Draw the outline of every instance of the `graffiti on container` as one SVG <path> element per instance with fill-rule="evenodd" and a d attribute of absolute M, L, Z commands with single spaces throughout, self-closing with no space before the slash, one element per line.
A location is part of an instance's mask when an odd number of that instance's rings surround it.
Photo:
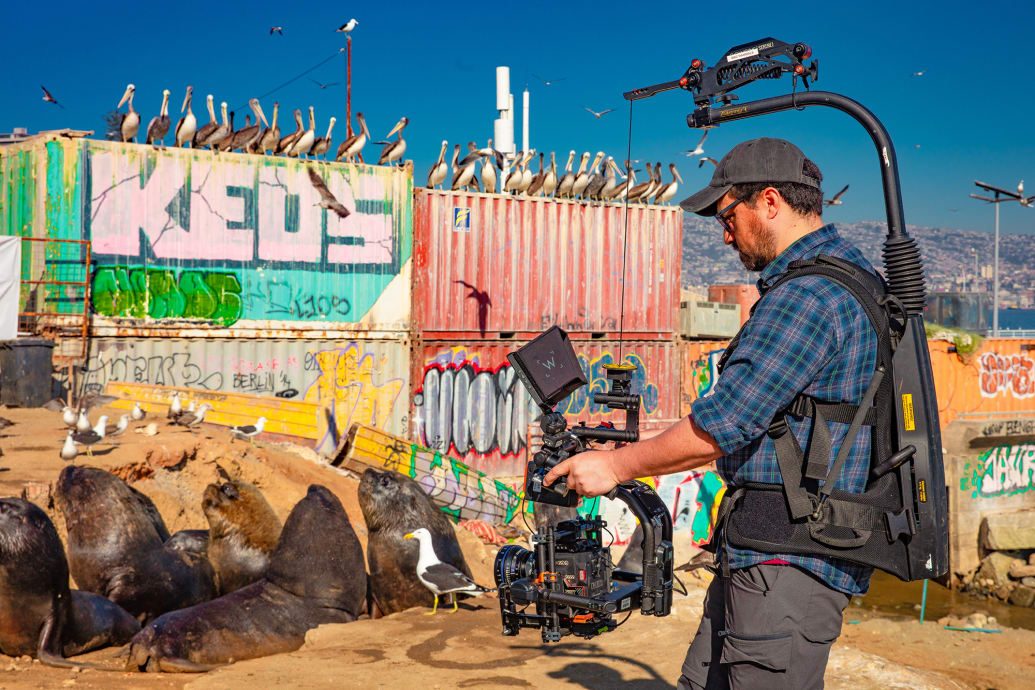
<path fill-rule="evenodd" d="M 691 368 L 691 380 L 697 398 L 704 397 L 710 393 L 719 377 L 718 368 L 718 363 L 725 349 L 718 349 L 704 354 L 694 362 Z"/>
<path fill-rule="evenodd" d="M 422 443 L 440 452 L 455 452 L 463 457 L 471 452 L 482 455 L 498 451 L 503 457 L 516 455 L 525 448 L 528 424 L 538 418 L 540 411 L 508 362 L 493 368 L 481 367 L 479 356 L 461 347 L 442 351 L 426 364 L 423 379 L 414 399 L 416 411 L 415 420 Z M 613 354 L 606 352 L 592 361 L 579 353 L 578 358 L 589 384 L 558 405 L 557 410 L 566 414 L 606 416 L 613 412 L 608 408 L 592 402 L 591 393 L 608 391 L 604 365 L 614 362 Z M 637 366 L 631 389 L 641 394 L 643 414 L 649 415 L 657 411 L 659 403 L 658 385 L 648 382 L 643 360 L 635 353 L 626 353 L 622 362 Z"/>
<path fill-rule="evenodd" d="M 384 357 L 378 362 L 374 353 L 363 351 L 358 343 L 352 342 L 345 346 L 329 350 L 306 352 L 303 369 L 315 373 L 316 379 L 305 391 L 302 400 L 317 402 L 329 406 L 338 434 L 342 435 L 355 422 L 382 428 L 389 428 L 393 411 L 405 384 L 403 378 L 391 378 L 375 381 L 374 373 L 390 369 Z"/>
<path fill-rule="evenodd" d="M 232 385 L 234 392 L 255 394 L 270 393 L 282 398 L 292 398 L 298 395 L 297 390 L 291 388 L 291 381 L 284 372 L 270 372 L 233 373 Z"/>
<path fill-rule="evenodd" d="M 984 452 L 978 457 L 974 469 L 967 463 L 964 468 L 964 475 L 960 481 L 960 491 L 970 491 L 973 498 L 984 498 L 1008 496 L 1027 492 L 1035 487 L 1035 444 L 1026 443 L 1014 445 L 1003 445 Z"/>
<path fill-rule="evenodd" d="M 200 318 L 230 326 L 240 318 L 242 313 L 241 286 L 236 275 L 231 272 L 204 272 L 192 270 L 181 271 L 178 276 L 174 270 L 159 268 L 144 268 L 115 265 L 98 267 L 94 274 L 91 299 L 94 312 L 107 316 L 162 319 L 167 318 Z"/>
<path fill-rule="evenodd" d="M 223 373 L 219 371 L 208 371 L 193 360 L 190 352 L 185 351 L 164 355 L 137 356 L 129 352 L 114 350 L 92 355 L 88 361 L 84 377 L 84 385 L 87 392 L 102 393 L 109 381 L 144 383 L 155 385 L 193 388 L 209 390 L 221 390 L 223 386 Z"/>
<path fill-rule="evenodd" d="M 559 314 L 544 313 L 541 318 L 540 328 L 544 330 L 556 325 L 568 331 L 582 330 L 587 331 L 604 331 L 617 330 L 617 320 L 613 317 L 604 317 L 599 322 L 590 320 L 584 307 L 579 307 L 575 315 L 565 317 Z"/>
<path fill-rule="evenodd" d="M 335 321 L 350 315 L 352 309 L 349 299 L 343 295 L 327 294 L 323 292 L 314 292 L 287 282 L 274 279 L 247 280 L 242 297 L 246 307 L 251 311 L 264 312 L 271 318 L 314 319 Z"/>
<path fill-rule="evenodd" d="M 1022 399 L 1032 397 L 1035 393 L 1035 361 L 1025 355 L 1000 355 L 990 352 L 981 355 L 978 360 L 980 380 L 980 393 L 983 397 L 994 398 L 1001 393 Z"/>
<path fill-rule="evenodd" d="M 981 432 L 983 436 L 1009 436 L 1027 434 L 1035 434 L 1035 419 L 1014 419 L 1010 420 L 992 422 L 984 426 Z"/>
<path fill-rule="evenodd" d="M 255 164 L 247 160 L 221 161 L 210 156 L 198 157 L 175 151 L 138 156 L 120 152 L 92 150 L 89 157 L 89 236 L 94 254 L 142 264 L 172 262 L 181 267 L 285 268 L 299 270 L 368 273 L 396 273 L 400 265 L 399 228 L 395 228 L 387 174 L 360 171 L 356 168 L 320 165 L 320 174 L 333 195 L 352 212 L 344 219 L 319 207 L 320 195 L 310 180 L 305 164 Z"/>

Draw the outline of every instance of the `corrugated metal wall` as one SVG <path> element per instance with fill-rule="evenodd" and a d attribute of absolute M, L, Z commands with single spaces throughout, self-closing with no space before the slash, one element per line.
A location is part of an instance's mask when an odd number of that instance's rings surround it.
<path fill-rule="evenodd" d="M 481 341 L 424 341 L 420 358 L 415 357 L 411 376 L 414 388 L 413 438 L 424 445 L 459 458 L 472 467 L 493 476 L 523 474 L 528 425 L 541 414 L 506 359 L 506 355 L 526 343 L 522 341 L 485 340 Z M 617 413 L 592 402 L 590 393 L 609 390 L 602 365 L 621 360 L 638 366 L 632 389 L 642 396 L 641 419 L 671 419 L 679 415 L 679 360 L 676 344 L 662 341 L 628 341 L 624 342 L 579 340 L 572 342 L 589 383 L 570 397 L 564 411 L 570 422 L 586 421 L 589 425 L 612 420 L 624 425 L 624 413 Z"/>
<path fill-rule="evenodd" d="M 485 338 L 505 332 L 528 338 L 555 324 L 570 332 L 603 333 L 605 338 L 617 338 L 620 324 L 629 338 L 670 338 L 678 332 L 681 249 L 681 211 L 676 207 L 630 205 L 627 243 L 625 207 L 621 205 L 417 189 L 415 206 L 414 326 L 423 338 Z M 626 254 L 624 320 L 622 324 L 622 257 Z"/>

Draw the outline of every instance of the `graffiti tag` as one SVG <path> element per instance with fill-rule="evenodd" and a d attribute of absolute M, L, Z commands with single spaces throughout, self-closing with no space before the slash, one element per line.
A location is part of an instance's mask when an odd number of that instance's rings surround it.
<path fill-rule="evenodd" d="M 959 482 L 961 491 L 971 491 L 971 496 L 984 498 L 1004 496 L 1010 496 L 1028 491 L 1035 487 L 1035 444 L 1002 445 L 984 452 L 978 457 L 977 464 L 969 476 L 964 475 Z M 969 463 L 964 468 L 965 472 L 970 469 Z"/>
<path fill-rule="evenodd" d="M 115 351 L 96 354 L 89 358 L 84 378 L 87 392 L 102 393 L 109 381 L 144 383 L 163 386 L 186 387 L 210 390 L 221 390 L 223 385 L 223 373 L 219 371 L 207 371 L 193 361 L 190 352 L 178 352 L 168 355 L 136 356 L 132 354 Z"/>
<path fill-rule="evenodd" d="M 1033 373 L 1035 362 L 1029 357 L 1021 355 L 1012 355 L 1002 356 L 990 352 L 979 356 L 980 392 L 983 397 L 993 398 L 1001 394 L 1011 394 L 1016 398 L 1027 398 L 1035 395 L 1035 377 Z"/>
<path fill-rule="evenodd" d="M 94 310 L 101 315 L 140 318 L 200 318 L 218 322 L 228 327 L 240 318 L 242 313 L 241 286 L 236 276 L 228 272 L 216 272 L 182 271 L 177 279 L 174 270 L 131 268 L 127 266 L 102 266 L 95 271 L 91 299 Z"/>
<path fill-rule="evenodd" d="M 1035 434 L 1035 419 L 1015 419 L 989 423 L 984 426 L 981 432 L 983 436 L 1009 436 L 1027 434 Z"/>

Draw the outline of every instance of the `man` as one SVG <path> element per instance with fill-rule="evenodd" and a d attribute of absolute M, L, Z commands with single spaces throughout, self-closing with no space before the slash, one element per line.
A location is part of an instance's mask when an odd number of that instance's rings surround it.
<path fill-rule="evenodd" d="M 711 394 L 692 403 L 691 414 L 658 436 L 611 451 L 589 451 L 560 463 L 545 477 L 547 485 L 566 474 L 568 486 L 583 496 L 597 496 L 632 478 L 689 470 L 717 460 L 717 469 L 731 490 L 751 482 L 782 484 L 774 441 L 767 432 L 800 393 L 827 402 L 859 405 L 874 372 L 878 340 L 860 303 L 844 287 L 822 276 L 800 276 L 769 290 L 792 262 L 823 254 L 844 259 L 874 272 L 861 253 L 822 221 L 822 176 L 817 166 L 789 141 L 761 138 L 739 144 L 721 160 L 708 186 L 680 204 L 684 210 L 719 219 L 726 244 L 732 246 L 747 269 L 761 272 L 758 285 L 763 294 Z M 761 552 L 729 545 L 720 533 L 715 540 L 720 567 L 707 592 L 701 624 L 687 654 L 679 684 L 681 688 L 821 688 L 830 648 L 841 632 L 842 613 L 851 596 L 866 593 L 872 569 L 831 557 Z M 870 433 L 857 434 L 835 487 L 856 494 L 864 491 L 870 460 Z M 812 419 L 786 415 L 786 423 L 802 448 L 807 448 Z M 850 425 L 830 421 L 830 459 L 835 457 Z"/>

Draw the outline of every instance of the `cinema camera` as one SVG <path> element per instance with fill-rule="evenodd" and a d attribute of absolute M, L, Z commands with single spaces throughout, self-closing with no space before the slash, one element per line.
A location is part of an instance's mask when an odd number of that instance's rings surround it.
<path fill-rule="evenodd" d="M 648 485 L 633 480 L 616 486 L 606 497 L 626 502 L 643 529 L 643 575 L 614 569 L 609 547 L 601 541 L 606 524 L 601 518 L 566 520 L 531 535 L 534 552 L 512 544 L 500 549 L 495 560 L 494 572 L 499 594 L 504 635 L 517 635 L 522 627 L 540 628 L 543 642 L 555 642 L 569 634 L 589 639 L 619 626 L 612 615 L 639 607 L 643 615 L 665 616 L 671 611 L 673 572 L 672 521 L 666 505 Z M 576 506 L 580 496 L 569 490 L 563 477 L 549 487 L 542 484 L 545 476 L 556 464 L 587 449 L 591 442 L 632 442 L 638 440 L 639 396 L 631 393 L 632 375 L 636 368 L 631 365 L 604 365 L 611 391 L 592 395 L 594 402 L 627 413 L 625 430 L 608 425 L 589 427 L 582 423 L 569 429 L 565 418 L 553 408 L 587 382 L 567 334 L 556 325 L 507 357 L 542 412 L 543 446 L 526 465 L 525 496 L 532 501 L 568 507 Z M 532 604 L 536 613 L 524 612 Z"/>

